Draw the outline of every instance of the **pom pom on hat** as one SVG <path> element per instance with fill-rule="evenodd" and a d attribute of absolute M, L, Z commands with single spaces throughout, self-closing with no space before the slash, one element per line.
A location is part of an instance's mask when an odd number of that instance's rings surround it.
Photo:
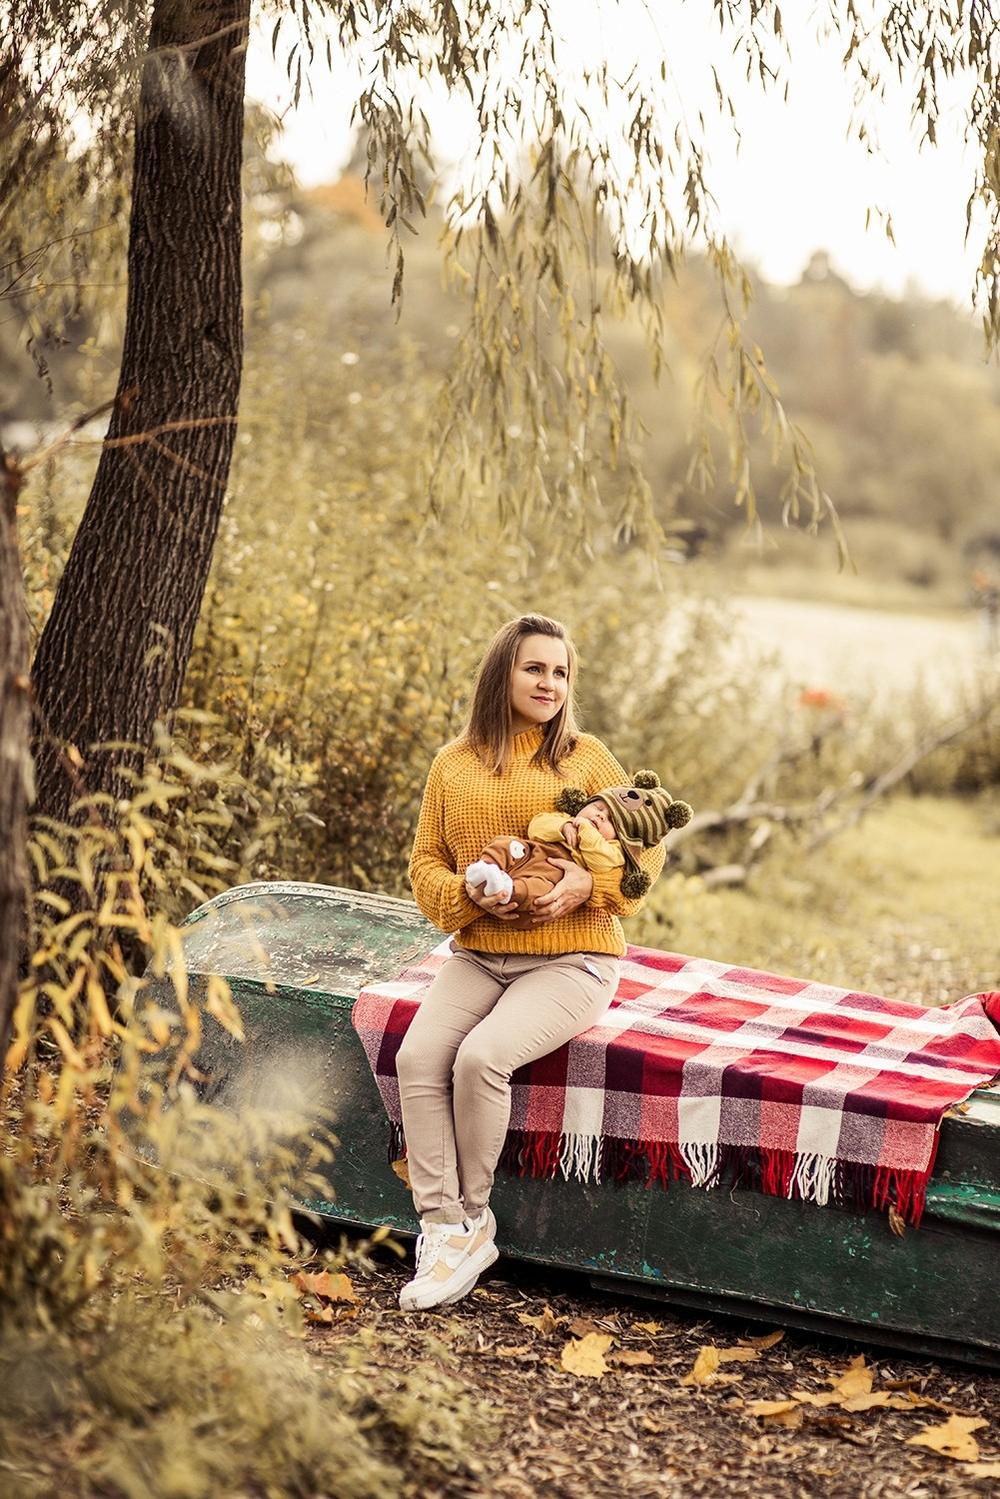
<path fill-rule="evenodd" d="M 678 829 L 687 825 L 693 816 L 693 810 L 689 804 L 681 800 L 674 800 L 666 810 L 666 823 L 669 829 Z"/>
<path fill-rule="evenodd" d="M 636 788 L 645 789 L 651 789 L 659 787 L 660 783 L 658 775 L 654 772 L 649 770 L 639 770 L 633 778 L 633 784 Z"/>
<path fill-rule="evenodd" d="M 594 797 L 589 797 L 582 789 L 574 787 L 565 787 L 559 794 L 555 802 L 555 809 L 566 814 L 571 817 L 577 816 L 580 811 Z"/>
<path fill-rule="evenodd" d="M 647 873 L 637 868 L 626 868 L 621 876 L 620 887 L 621 895 L 627 899 L 639 899 L 647 893 L 650 885 L 650 879 Z"/>

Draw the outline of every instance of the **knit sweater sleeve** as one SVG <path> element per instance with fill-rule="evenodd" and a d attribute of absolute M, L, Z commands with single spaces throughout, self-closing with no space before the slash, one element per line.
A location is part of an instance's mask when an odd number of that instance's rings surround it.
<path fill-rule="evenodd" d="M 646 897 L 628 898 L 622 895 L 620 887 L 623 869 L 619 867 L 605 870 L 592 870 L 593 890 L 587 905 L 607 910 L 620 918 L 627 918 L 637 913 L 644 905 Z M 607 748 L 596 738 L 593 742 L 594 757 L 593 770 L 595 783 L 584 788 L 589 794 L 595 794 L 606 787 L 627 785 L 630 780 L 625 770 Z M 637 860 L 640 868 L 649 876 L 650 889 L 662 871 L 666 857 L 666 846 L 662 841 L 653 848 L 643 849 Z"/>
<path fill-rule="evenodd" d="M 425 788 L 409 864 L 409 877 L 415 901 L 422 914 L 436 926 L 449 934 L 458 931 L 481 915 L 481 909 L 466 895 L 464 871 L 456 871 L 454 858 L 450 854 L 444 839 L 444 781 L 439 755 L 432 763 Z"/>

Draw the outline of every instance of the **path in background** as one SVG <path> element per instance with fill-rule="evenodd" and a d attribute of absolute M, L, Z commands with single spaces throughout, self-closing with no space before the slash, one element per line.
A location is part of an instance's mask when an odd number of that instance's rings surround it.
<path fill-rule="evenodd" d="M 985 668 L 980 621 L 971 610 L 966 616 L 923 616 L 832 604 L 749 596 L 733 600 L 743 639 L 755 648 L 774 653 L 791 681 L 802 687 L 826 688 L 840 694 L 870 689 L 880 696 L 908 691 L 921 684 L 944 708 L 953 704 Z"/>

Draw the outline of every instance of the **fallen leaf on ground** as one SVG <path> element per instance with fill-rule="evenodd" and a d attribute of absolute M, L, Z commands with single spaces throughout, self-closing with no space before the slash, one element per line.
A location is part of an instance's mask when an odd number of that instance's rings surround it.
<path fill-rule="evenodd" d="M 837 1394 L 844 1400 L 871 1393 L 874 1378 L 874 1370 L 867 1366 L 864 1355 L 857 1356 L 839 1375 L 828 1380 Z"/>
<path fill-rule="evenodd" d="M 680 1382 L 685 1385 L 703 1386 L 720 1382 L 725 1383 L 732 1382 L 735 1376 L 723 1376 L 718 1374 L 719 1365 L 729 1362 L 745 1362 L 755 1360 L 759 1357 L 758 1352 L 750 1347 L 737 1347 L 721 1349 L 713 1345 L 702 1346 L 690 1372 Z"/>
<path fill-rule="evenodd" d="M 517 1315 L 520 1322 L 525 1325 L 534 1327 L 542 1336 L 549 1336 L 561 1324 L 567 1321 L 566 1317 L 554 1313 L 546 1303 L 541 1314 L 536 1315 L 520 1312 Z"/>
<path fill-rule="evenodd" d="M 971 1462 L 964 1471 L 970 1475 L 978 1478 L 993 1477 L 1000 1478 L 1000 1461 Z"/>
<path fill-rule="evenodd" d="M 561 1365 L 567 1372 L 586 1377 L 599 1377 L 608 1371 L 604 1356 L 614 1341 L 612 1335 L 589 1332 L 579 1339 L 573 1339 L 563 1346 L 561 1357 Z"/>
<path fill-rule="evenodd" d="M 768 1334 L 741 1340 L 741 1345 L 760 1350 L 767 1350 L 783 1340 L 785 1334 L 783 1330 L 776 1330 Z"/>
<path fill-rule="evenodd" d="M 577 1316 L 567 1323 L 567 1331 L 577 1337 L 583 1337 L 590 1333 L 602 1334 L 602 1330 L 593 1319 L 583 1316 Z"/>
<path fill-rule="evenodd" d="M 637 1350 L 617 1350 L 609 1355 L 611 1361 L 616 1364 L 635 1367 L 651 1365 L 655 1363 L 653 1355 L 645 1351 Z"/>
<path fill-rule="evenodd" d="M 656 1322 L 650 1321 L 636 1321 L 632 1325 L 635 1330 L 655 1335 L 663 1331 L 663 1325 Z"/>
<path fill-rule="evenodd" d="M 514 1357 L 523 1355 L 531 1352 L 531 1344 L 523 1344 L 525 1345 L 507 1346 L 498 1346 L 493 1350 L 497 1356 L 504 1357 Z"/>
<path fill-rule="evenodd" d="M 839 1404 L 842 1397 L 835 1391 L 829 1391 L 817 1393 L 800 1390 L 793 1390 L 790 1397 L 796 1402 L 818 1408 L 823 1408 Z"/>
<path fill-rule="evenodd" d="M 792 1427 L 800 1425 L 802 1421 L 801 1407 L 793 1400 L 762 1400 L 748 1401 L 745 1406 L 746 1412 L 750 1415 L 777 1425 Z"/>
<path fill-rule="evenodd" d="M 391 1169 L 408 1188 L 412 1186 L 410 1179 L 408 1167 L 408 1162 L 406 1158 L 400 1158 L 391 1162 Z"/>
<path fill-rule="evenodd" d="M 908 1445 L 920 1445 L 947 1457 L 964 1462 L 974 1462 L 979 1456 L 979 1445 L 970 1433 L 987 1425 L 986 1418 L 975 1418 L 952 1415 L 947 1422 L 926 1426 L 917 1434 L 907 1439 Z"/>
<path fill-rule="evenodd" d="M 328 1301 L 358 1302 L 358 1296 L 348 1276 L 342 1272 L 331 1273 L 325 1270 L 319 1273 L 297 1272 L 290 1277 L 294 1285 L 304 1292 Z"/>
<path fill-rule="evenodd" d="M 334 1321 L 334 1314 L 332 1308 L 328 1305 L 323 1305 L 318 1308 L 305 1308 L 305 1315 L 307 1320 L 311 1322 L 332 1325 Z"/>

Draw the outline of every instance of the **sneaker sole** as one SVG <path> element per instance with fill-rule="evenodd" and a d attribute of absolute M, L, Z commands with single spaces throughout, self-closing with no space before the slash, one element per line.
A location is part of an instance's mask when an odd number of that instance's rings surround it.
<path fill-rule="evenodd" d="M 401 1291 L 399 1301 L 400 1308 L 404 1310 L 421 1310 L 432 1309 L 437 1306 L 452 1304 L 461 1299 L 470 1292 L 480 1275 L 499 1258 L 499 1252 L 491 1239 L 468 1263 L 461 1280 L 457 1285 L 449 1286 L 447 1295 L 437 1296 L 417 1293 L 406 1297 L 407 1286 Z"/>
<path fill-rule="evenodd" d="M 499 1257 L 499 1252 L 493 1242 L 484 1247 L 485 1256 L 482 1265 L 477 1269 L 473 1280 L 460 1291 L 454 1289 L 439 1305 L 449 1305 L 461 1299 L 471 1291 L 479 1277 L 484 1271 L 495 1263 Z"/>

